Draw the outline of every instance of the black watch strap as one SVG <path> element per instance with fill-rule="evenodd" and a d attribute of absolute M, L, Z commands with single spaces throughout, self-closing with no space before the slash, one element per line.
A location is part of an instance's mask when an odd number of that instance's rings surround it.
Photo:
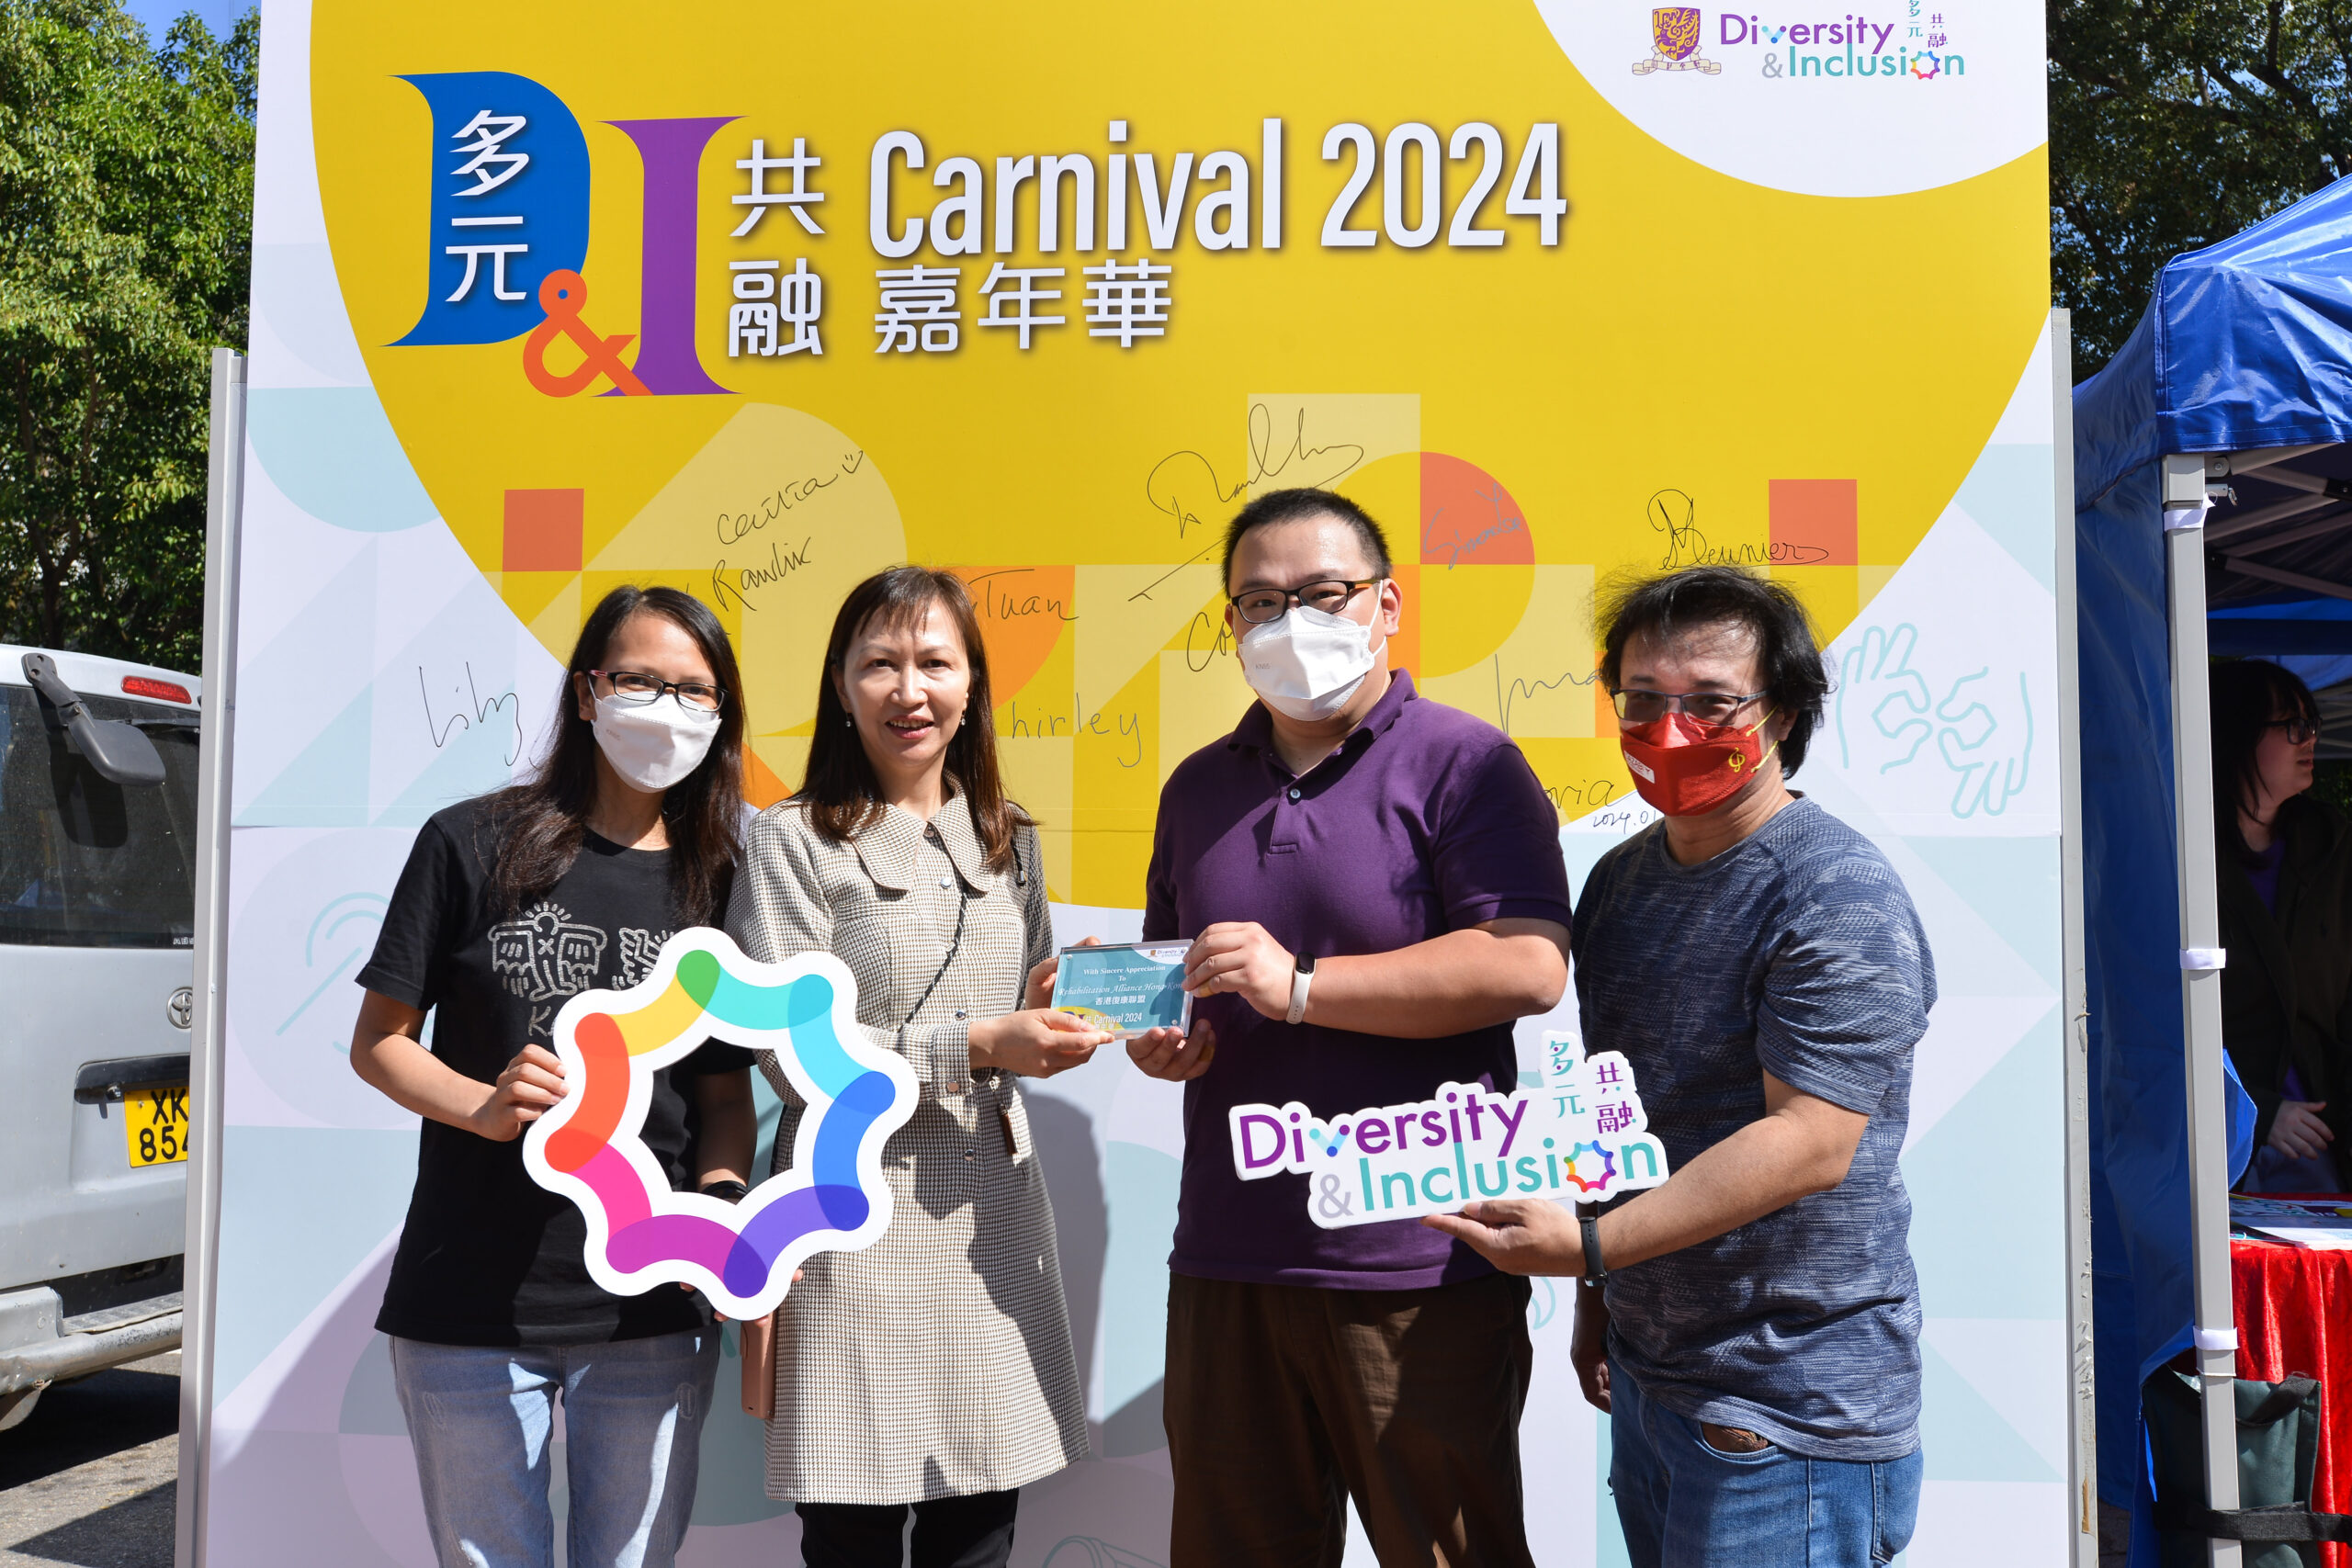
<path fill-rule="evenodd" d="M 1590 1211 L 1578 1209 L 1577 1215 L 1581 1231 L 1584 1265 L 1582 1281 L 1587 1287 L 1599 1288 L 1608 1277 L 1600 1249 L 1598 1231 L 1599 1216 Z"/>
<path fill-rule="evenodd" d="M 748 1185 L 740 1180 L 730 1179 L 714 1181 L 699 1189 L 703 1194 L 729 1203 L 738 1203 L 749 1195 L 750 1189 Z"/>

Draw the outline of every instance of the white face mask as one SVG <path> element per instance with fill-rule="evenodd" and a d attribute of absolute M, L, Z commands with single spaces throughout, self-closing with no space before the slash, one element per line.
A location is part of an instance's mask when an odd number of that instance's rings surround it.
<path fill-rule="evenodd" d="M 621 778 L 646 793 L 663 791 L 690 775 L 707 754 L 718 730 L 719 713 L 689 709 L 666 694 L 649 704 L 626 704 L 612 696 L 597 697 L 593 730 L 605 756 Z"/>
<path fill-rule="evenodd" d="M 1317 722 L 1336 715 L 1352 698 L 1374 665 L 1370 626 L 1299 604 L 1276 620 L 1250 626 L 1238 643 L 1247 682 L 1271 707 L 1300 722 Z"/>

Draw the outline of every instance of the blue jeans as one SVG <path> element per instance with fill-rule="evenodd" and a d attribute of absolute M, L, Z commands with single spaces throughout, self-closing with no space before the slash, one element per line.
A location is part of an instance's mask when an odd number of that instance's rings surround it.
<path fill-rule="evenodd" d="M 503 1348 L 445 1346 L 396 1337 L 390 1342 L 395 1382 L 413 1446 L 427 1517 L 440 1568 L 551 1568 L 555 1559 L 549 1444 L 558 1393 L 566 1415 L 569 1568 L 670 1568 L 684 1538 L 695 1496 L 701 1428 L 711 1402 L 719 1352 L 719 1332 L 712 1330 L 575 1347 Z"/>
<path fill-rule="evenodd" d="M 1878 1463 L 1812 1460 L 1772 1445 L 1754 1453 L 1724 1453 L 1706 1443 L 1699 1424 L 1644 1398 L 1632 1377 L 1612 1359 L 1610 1365 L 1611 1455 L 1610 1483 L 1634 1568 L 1704 1568 L 1735 1562 L 1744 1568 L 1863 1568 L 1888 1562 L 1907 1545 L 1915 1528 L 1922 1472 L 1921 1453 Z"/>

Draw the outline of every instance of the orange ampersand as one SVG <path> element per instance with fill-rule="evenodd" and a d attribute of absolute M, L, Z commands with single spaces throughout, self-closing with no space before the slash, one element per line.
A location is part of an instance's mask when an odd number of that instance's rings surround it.
<path fill-rule="evenodd" d="M 600 337 L 580 320 L 586 299 L 585 281 L 575 272 L 560 269 L 548 273 L 538 288 L 538 300 L 548 318 L 526 339 L 524 359 L 525 373 L 537 390 L 552 397 L 569 397 L 581 392 L 601 375 L 628 395 L 650 396 L 649 389 L 618 357 L 618 351 L 634 340 L 635 333 Z M 571 338 L 582 351 L 586 359 L 581 367 L 561 376 L 550 371 L 545 362 L 546 353 L 559 335 Z"/>

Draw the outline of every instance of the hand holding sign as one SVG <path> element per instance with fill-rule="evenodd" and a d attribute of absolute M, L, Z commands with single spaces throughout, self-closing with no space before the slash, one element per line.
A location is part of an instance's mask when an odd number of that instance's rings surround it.
<path fill-rule="evenodd" d="M 1581 1226 L 1573 1213 L 1556 1202 L 1531 1199 L 1473 1201 L 1457 1213 L 1425 1214 L 1420 1223 L 1463 1241 L 1503 1272 L 1525 1275 L 1576 1275 L 1584 1270 Z"/>
<path fill-rule="evenodd" d="M 913 1112 L 918 1086 L 902 1057 L 869 1044 L 855 1021 L 855 981 L 831 953 L 807 953 L 775 965 L 748 959 L 722 931 L 694 927 L 667 941 L 647 979 L 625 990 L 587 990 L 571 998 L 558 1015 L 554 1042 L 569 1090 L 528 1127 L 523 1157 L 534 1181 L 575 1201 L 587 1220 L 586 1268 L 598 1285 L 615 1294 L 639 1294 L 670 1281 L 696 1287 L 729 1316 L 762 1319 L 784 1299 L 797 1264 L 818 1250 L 857 1250 L 877 1239 L 890 1222 L 892 1198 L 879 1168 L 883 1142 Z M 638 1134 L 650 1101 L 652 1075 L 714 1037 L 752 1049 L 770 1049 L 808 1106 L 796 1134 L 792 1168 L 755 1187 L 739 1204 L 674 1190 Z"/>
<path fill-rule="evenodd" d="M 562 1061 L 542 1047 L 527 1042 L 496 1079 L 492 1093 L 472 1114 L 472 1131 L 494 1142 L 512 1142 L 568 1093 Z"/>
<path fill-rule="evenodd" d="M 1368 1109 L 1327 1119 L 1314 1117 L 1302 1103 L 1236 1105 L 1228 1114 L 1237 1174 L 1246 1181 L 1288 1172 L 1306 1175 L 1307 1217 L 1326 1229 L 1478 1209 L 1531 1216 L 1521 1223 L 1531 1246 L 1557 1210 L 1543 1203 L 1502 1205 L 1480 1201 L 1516 1198 L 1599 1201 L 1664 1182 L 1668 1174 L 1664 1150 L 1646 1132 L 1646 1117 L 1623 1055 L 1611 1051 L 1588 1059 L 1573 1035 L 1547 1035 L 1545 1087 L 1502 1095 L 1472 1084 L 1448 1083 L 1424 1101 Z"/>

